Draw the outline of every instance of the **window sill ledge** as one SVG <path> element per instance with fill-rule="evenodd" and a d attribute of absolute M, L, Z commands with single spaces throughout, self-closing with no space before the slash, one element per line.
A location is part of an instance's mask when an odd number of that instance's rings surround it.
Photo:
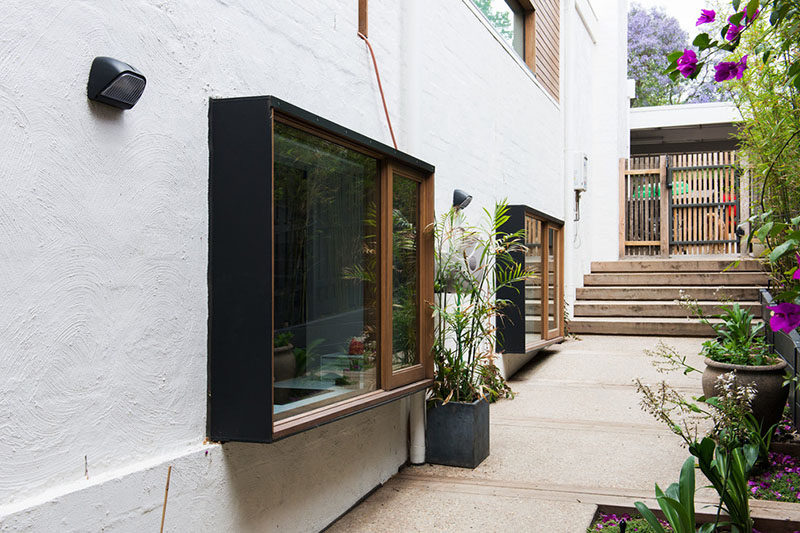
<path fill-rule="evenodd" d="M 433 379 L 426 379 L 388 391 L 381 389 L 364 394 L 357 397 L 323 407 L 298 415 L 275 422 L 273 432 L 273 439 L 277 440 L 362 412 L 386 404 L 430 387 L 433 383 Z"/>

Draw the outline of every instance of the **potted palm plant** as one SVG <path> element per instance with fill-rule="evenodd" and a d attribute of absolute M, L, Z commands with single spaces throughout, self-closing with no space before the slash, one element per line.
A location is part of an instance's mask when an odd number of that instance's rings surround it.
<path fill-rule="evenodd" d="M 522 232 L 507 234 L 501 232 L 500 227 L 508 218 L 507 202 L 496 203 L 493 211 L 484 210 L 484 221 L 479 227 L 467 226 L 462 210 L 453 208 L 438 219 L 434 227 L 436 268 L 434 286 L 437 294 L 433 309 L 436 331 L 433 349 L 435 371 L 427 415 L 426 444 L 426 461 L 431 463 L 474 468 L 489 455 L 489 403 L 500 397 L 511 395 L 511 391 L 495 364 L 495 320 L 502 316 L 503 307 L 509 303 L 496 297 L 498 289 L 509 286 L 532 275 L 524 266 L 513 261 L 509 252 L 524 249 Z"/>

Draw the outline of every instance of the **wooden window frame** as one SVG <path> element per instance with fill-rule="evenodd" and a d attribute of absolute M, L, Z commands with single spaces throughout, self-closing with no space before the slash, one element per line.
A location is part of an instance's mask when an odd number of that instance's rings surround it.
<path fill-rule="evenodd" d="M 433 301 L 433 278 L 434 166 L 270 96 L 211 100 L 209 115 L 210 129 L 210 159 L 209 318 L 208 437 L 216 441 L 270 442 L 386 403 L 426 388 L 433 383 L 433 318 L 429 308 Z M 274 397 L 273 370 L 274 304 L 274 209 L 272 205 L 274 185 L 274 123 L 281 123 L 375 158 L 379 164 L 378 295 L 378 389 L 276 421 L 273 414 Z M 392 177 L 395 173 L 419 182 L 417 282 L 418 308 L 417 341 L 419 363 L 392 373 L 391 335 L 392 261 Z M 251 217 L 269 221 L 266 228 L 256 227 L 244 239 L 269 239 L 268 260 L 259 255 L 252 257 L 247 249 L 235 249 L 236 263 L 226 256 Z M 252 279 L 259 273 L 270 278 L 268 284 L 258 281 L 271 300 L 266 308 L 263 300 L 250 294 Z M 236 279 L 240 268 L 250 279 Z M 266 313 L 254 318 L 248 309 Z M 250 307 L 238 304 L 237 293 Z M 241 321 L 230 313 L 242 313 Z"/>
<path fill-rule="evenodd" d="M 513 0 L 518 3 L 523 14 L 523 45 L 524 51 L 523 56 L 523 60 L 530 70 L 534 73 L 536 72 L 536 9 L 531 0 Z"/>
<path fill-rule="evenodd" d="M 563 316 L 564 308 L 564 297 L 563 292 L 564 288 L 563 261 L 563 225 L 557 225 L 551 222 L 543 221 L 542 255 L 541 276 L 543 291 L 541 319 L 542 341 L 549 341 L 563 336 L 564 332 Z M 554 301 L 556 308 L 554 315 L 556 327 L 549 330 L 550 303 L 549 305 L 550 268 L 549 251 L 551 229 L 555 236 L 553 266 L 553 272 L 555 279 L 553 283 L 554 291 Z"/>

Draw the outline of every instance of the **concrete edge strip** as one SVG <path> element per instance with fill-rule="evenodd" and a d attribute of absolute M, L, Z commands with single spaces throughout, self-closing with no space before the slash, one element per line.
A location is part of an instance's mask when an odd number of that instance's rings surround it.
<path fill-rule="evenodd" d="M 652 493 L 632 488 L 594 487 L 586 487 L 578 485 L 544 484 L 504 481 L 489 479 L 473 479 L 442 477 L 400 472 L 387 483 L 402 483 L 407 487 L 459 493 L 510 498 L 531 498 L 549 501 L 570 502 L 595 505 L 599 507 L 632 507 L 634 501 L 641 501 L 650 508 L 658 508 L 657 503 Z M 800 523 L 800 503 L 775 502 L 762 500 L 750 500 L 751 514 L 754 518 Z M 718 501 L 701 496 L 695 500 L 699 511 L 705 507 L 714 507 Z"/>
<path fill-rule="evenodd" d="M 623 423 L 610 421 L 590 420 L 562 420 L 530 417 L 532 418 L 521 417 L 509 418 L 493 416 L 491 420 L 491 425 L 514 427 L 533 427 L 547 429 L 586 431 L 613 433 L 638 434 L 643 432 L 661 435 L 672 435 L 673 433 L 654 420 L 652 424 L 634 423 Z"/>

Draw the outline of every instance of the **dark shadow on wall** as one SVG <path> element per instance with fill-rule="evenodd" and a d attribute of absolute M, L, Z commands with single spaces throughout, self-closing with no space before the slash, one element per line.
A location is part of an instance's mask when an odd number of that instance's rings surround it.
<path fill-rule="evenodd" d="M 123 122 L 125 110 L 119 109 L 87 98 L 86 102 L 91 115 L 95 118 L 107 122 Z"/>

